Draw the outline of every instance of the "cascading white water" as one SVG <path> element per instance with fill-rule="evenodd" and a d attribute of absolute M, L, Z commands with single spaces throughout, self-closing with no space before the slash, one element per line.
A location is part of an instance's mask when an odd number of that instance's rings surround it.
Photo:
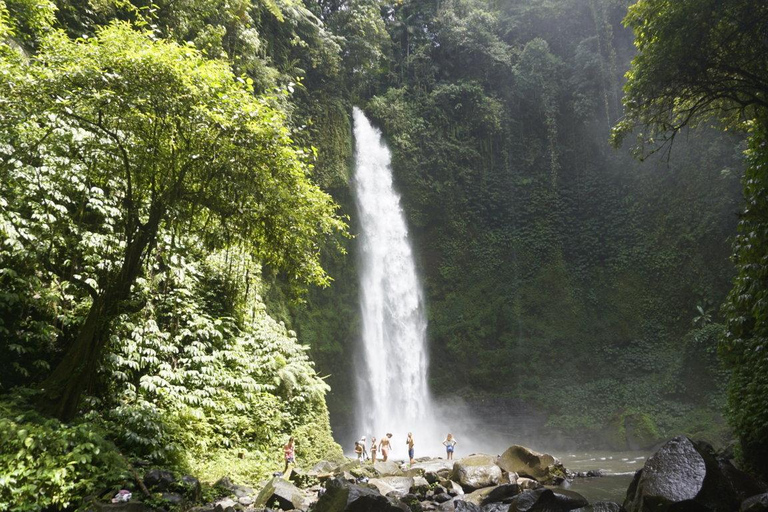
<path fill-rule="evenodd" d="M 380 437 L 387 432 L 394 433 L 392 457 L 403 458 L 407 450 L 404 446 L 407 432 L 412 431 L 415 437 L 417 453 L 423 455 L 442 440 L 437 430 L 427 381 L 428 361 L 426 338 L 426 323 L 423 298 L 399 196 L 394 189 L 389 150 L 381 139 L 381 133 L 373 127 L 360 109 L 354 108 L 353 114 L 356 145 L 356 167 L 354 183 L 361 232 L 359 238 L 361 246 L 360 297 L 362 316 L 362 356 L 355 373 L 358 381 L 358 399 L 357 416 L 360 435 Z"/>

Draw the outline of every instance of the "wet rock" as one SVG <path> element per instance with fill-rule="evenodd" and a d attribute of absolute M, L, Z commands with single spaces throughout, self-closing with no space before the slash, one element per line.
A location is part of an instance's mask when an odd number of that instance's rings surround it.
<path fill-rule="evenodd" d="M 414 478 L 408 477 L 388 476 L 390 477 L 386 477 L 370 479 L 368 483 L 377 487 L 382 495 L 387 495 L 392 492 L 396 493 L 399 497 L 409 493 L 414 483 Z"/>
<path fill-rule="evenodd" d="M 495 462 L 495 458 L 487 455 L 475 455 L 463 458 L 455 462 L 451 475 L 451 479 L 459 483 L 465 491 L 471 491 L 499 484 L 502 476 L 501 468 Z"/>
<path fill-rule="evenodd" d="M 218 480 L 214 485 L 214 487 L 220 488 L 228 490 L 231 490 L 234 485 L 231 481 L 227 476 L 225 476 Z"/>
<path fill-rule="evenodd" d="M 379 461 L 372 465 L 372 466 L 378 476 L 401 476 L 404 474 L 397 463 L 391 460 L 385 461 L 387 462 Z"/>
<path fill-rule="evenodd" d="M 219 500 L 214 503 L 214 512 L 235 512 L 235 508 L 238 504 L 230 498 L 226 498 Z"/>
<path fill-rule="evenodd" d="M 458 483 L 451 480 L 444 480 L 440 483 L 447 489 L 448 494 L 452 496 L 461 496 L 465 494 L 464 490 Z"/>
<path fill-rule="evenodd" d="M 253 504 L 255 508 L 262 508 L 275 505 L 282 510 L 291 510 L 301 508 L 304 502 L 305 497 L 301 490 L 291 483 L 279 477 L 275 477 L 266 484 L 264 488 L 260 491 Z"/>
<path fill-rule="evenodd" d="M 330 474 L 336 471 L 339 467 L 339 465 L 329 461 L 320 461 L 312 467 L 308 473 L 314 476 L 325 474 Z"/>
<path fill-rule="evenodd" d="M 566 476 L 566 470 L 558 460 L 551 455 L 535 452 L 525 447 L 518 445 L 513 445 L 504 452 L 498 459 L 497 463 L 504 471 L 517 473 L 521 476 L 532 478 L 542 483 L 555 484 L 562 482 Z"/>
<path fill-rule="evenodd" d="M 455 503 L 455 512 L 483 512 L 482 508 L 478 505 L 467 501 L 457 500 Z"/>
<path fill-rule="evenodd" d="M 508 512 L 509 508 L 509 504 L 503 503 L 495 503 L 487 505 L 482 507 L 482 512 Z"/>
<path fill-rule="evenodd" d="M 427 461 L 416 463 L 410 469 L 423 470 L 423 477 L 430 483 L 434 483 L 442 479 L 448 478 L 451 471 L 453 469 L 454 461 L 450 461 L 442 459 L 432 459 Z"/>
<path fill-rule="evenodd" d="M 623 507 L 617 503 L 613 502 L 600 501 L 583 508 L 576 509 L 572 512 L 625 512 Z"/>
<path fill-rule="evenodd" d="M 526 491 L 514 497 L 510 502 L 509 512 L 565 512 L 588 506 L 588 501 L 582 496 L 575 492 L 564 490 L 552 490 L 544 488 L 532 491 Z"/>
<path fill-rule="evenodd" d="M 408 506 L 383 496 L 376 490 L 348 483 L 340 478 L 336 478 L 326 481 L 326 491 L 315 504 L 314 512 L 398 512 L 403 511 L 408 512 Z"/>
<path fill-rule="evenodd" d="M 304 472 L 298 469 L 292 469 L 290 476 L 290 481 L 296 485 L 301 488 L 307 488 L 317 484 L 319 480 L 316 474 L 313 474 L 309 472 Z"/>
<path fill-rule="evenodd" d="M 741 512 L 768 512 L 768 493 L 764 493 L 759 495 L 753 496 L 743 501 L 739 510 Z"/>
<path fill-rule="evenodd" d="M 200 481 L 196 478 L 189 475 L 184 475 L 177 485 L 176 488 L 181 491 L 192 501 L 200 501 L 202 490 Z"/>
<path fill-rule="evenodd" d="M 516 483 L 520 486 L 521 490 L 533 490 L 538 489 L 543 487 L 543 485 L 534 479 L 521 477 L 517 479 Z"/>
<path fill-rule="evenodd" d="M 495 488 L 493 487 L 487 487 L 485 488 L 479 489 L 467 494 L 462 497 L 462 500 L 480 506 L 489 493 Z"/>
<path fill-rule="evenodd" d="M 492 503 L 509 502 L 516 495 L 520 494 L 521 490 L 519 485 L 515 483 L 516 484 L 502 484 L 492 489 L 484 498 L 480 504 L 484 506 Z"/>
<path fill-rule="evenodd" d="M 647 460 L 642 470 L 637 472 L 628 491 L 624 506 L 629 512 L 639 512 L 652 511 L 664 512 L 668 510 L 723 512 L 738 510 L 741 501 L 740 497 L 745 495 L 751 486 L 759 484 L 726 462 L 717 459 L 711 446 L 701 442 L 695 442 L 684 436 L 678 436 L 665 444 L 651 457 Z"/>
<path fill-rule="evenodd" d="M 184 498 L 181 494 L 177 493 L 169 492 L 165 492 L 161 494 L 161 499 L 167 503 L 171 505 L 180 505 L 184 502 Z"/>
<path fill-rule="evenodd" d="M 167 490 L 176 483 L 176 479 L 172 472 L 155 469 L 147 472 L 144 476 L 144 483 L 148 489 L 158 491 L 165 491 Z"/>
<path fill-rule="evenodd" d="M 437 503 L 443 503 L 452 499 L 452 497 L 447 493 L 444 493 L 436 495 L 431 499 Z"/>
<path fill-rule="evenodd" d="M 422 476 L 413 477 L 413 483 L 409 491 L 416 494 L 425 495 L 430 489 L 430 485 L 428 481 Z"/>

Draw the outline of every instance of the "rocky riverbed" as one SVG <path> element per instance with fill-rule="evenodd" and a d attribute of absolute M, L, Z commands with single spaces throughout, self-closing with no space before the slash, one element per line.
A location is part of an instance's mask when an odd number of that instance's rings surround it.
<path fill-rule="evenodd" d="M 279 475 L 254 487 L 236 485 L 224 479 L 216 485 L 229 491 L 230 496 L 204 506 L 184 506 L 185 498 L 182 494 L 174 495 L 175 509 L 197 512 L 262 512 L 266 511 L 349 512 L 409 512 L 438 511 L 491 512 L 558 512 L 562 511 L 641 512 L 651 511 L 728 512 L 768 512 L 768 487 L 733 466 L 730 461 L 717 456 L 709 445 L 680 436 L 664 444 L 633 477 L 622 503 L 602 501 L 591 503 L 582 495 L 567 488 L 571 482 L 586 478 L 600 478 L 599 473 L 586 474 L 569 471 L 554 456 L 534 452 L 522 446 L 512 446 L 499 456 L 476 454 L 453 461 L 429 458 L 418 459 L 413 465 L 397 461 L 366 463 L 351 461 L 343 463 L 320 462 L 308 471 L 294 470 L 287 480 Z M 121 504 L 94 504 L 90 510 L 101 511 L 106 510 L 140 512 L 159 509 L 129 502 Z M 173 475 L 152 474 L 145 481 L 149 487 L 173 486 Z M 187 485 L 194 490 L 194 483 L 188 479 Z"/>

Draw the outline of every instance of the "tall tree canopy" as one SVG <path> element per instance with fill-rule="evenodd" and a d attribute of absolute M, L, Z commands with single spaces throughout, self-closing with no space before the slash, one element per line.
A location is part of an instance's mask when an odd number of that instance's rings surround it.
<path fill-rule="evenodd" d="M 93 302 L 73 344 L 43 385 L 57 415 L 65 419 L 76 413 L 81 393 L 92 382 L 103 356 L 112 320 L 143 305 L 133 288 L 161 228 L 181 227 L 210 249 L 237 244 L 249 247 L 257 258 L 307 282 L 323 284 L 329 280 L 319 264 L 319 250 L 327 235 L 345 228 L 330 197 L 309 182 L 306 155 L 293 145 L 275 95 L 254 96 L 250 80 L 236 77 L 224 61 L 208 60 L 192 47 L 155 39 L 150 34 L 137 32 L 122 22 L 98 30 L 94 38 L 72 40 L 56 30 L 42 40 L 40 51 L 27 61 L 7 52 L 0 69 L 5 78 L 0 86 L 0 170 L 6 197 L 16 198 L 17 242 L 23 244 L 45 243 L 52 270 L 88 291 Z M 119 255 L 112 266 L 84 257 L 77 249 L 85 236 L 102 238 L 105 249 Z M 24 224 L 41 215 L 52 222 L 71 222 L 65 236 L 52 240 L 41 236 L 47 223 Z M 101 196 L 109 215 L 94 206 L 93 195 Z"/>
<path fill-rule="evenodd" d="M 617 144 L 636 129 L 641 142 L 656 148 L 671 140 L 684 127 L 717 117 L 723 120 L 726 126 L 746 129 L 750 135 L 748 166 L 744 178 L 745 207 L 738 228 L 733 257 L 738 273 L 725 306 L 728 329 L 721 351 L 732 370 L 729 397 L 729 416 L 739 438 L 743 458 L 764 476 L 768 476 L 768 370 L 768 286 L 765 277 L 768 272 L 768 196 L 766 192 L 768 177 L 766 134 L 768 127 L 768 3 L 745 0 L 641 0 L 631 7 L 625 23 L 634 30 L 639 53 L 633 61 L 625 91 L 626 116 L 615 128 L 614 139 Z"/>

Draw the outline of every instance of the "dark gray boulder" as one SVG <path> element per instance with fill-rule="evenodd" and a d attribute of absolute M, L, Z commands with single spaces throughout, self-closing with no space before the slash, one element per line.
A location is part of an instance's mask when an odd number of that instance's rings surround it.
<path fill-rule="evenodd" d="M 617 503 L 613 502 L 599 501 L 601 502 L 596 502 L 586 507 L 576 509 L 572 512 L 625 512 L 625 510 L 622 506 Z"/>
<path fill-rule="evenodd" d="M 349 483 L 339 477 L 327 481 L 325 485 L 326 491 L 317 502 L 313 512 L 408 512 L 409 510 L 406 505 L 381 495 L 377 490 Z"/>
<path fill-rule="evenodd" d="M 531 491 L 526 491 L 514 497 L 510 503 L 509 512 L 565 512 L 581 508 L 588 506 L 588 501 L 582 496 L 576 492 L 564 490 L 552 490 L 543 488 Z"/>
<path fill-rule="evenodd" d="M 155 469 L 147 472 L 144 476 L 144 483 L 148 489 L 158 491 L 165 491 L 171 488 L 176 483 L 176 479 L 173 473 L 163 470 Z"/>
<path fill-rule="evenodd" d="M 302 508 L 305 497 L 301 490 L 292 483 L 280 477 L 273 477 L 259 493 L 253 503 L 256 508 L 262 508 L 275 505 L 282 510 L 292 510 Z"/>
<path fill-rule="evenodd" d="M 455 512 L 483 512 L 482 507 L 470 502 L 459 500 L 455 501 Z"/>
<path fill-rule="evenodd" d="M 185 474 L 175 486 L 176 490 L 181 492 L 193 502 L 198 501 L 201 499 L 202 490 L 200 481 L 196 478 Z"/>
<path fill-rule="evenodd" d="M 489 493 L 485 496 L 481 503 L 482 507 L 483 506 L 493 503 L 508 502 L 515 496 L 521 493 L 520 485 L 516 484 L 503 484 L 496 487 Z"/>
<path fill-rule="evenodd" d="M 510 505 L 505 503 L 492 503 L 494 504 L 489 504 L 482 507 L 482 512 L 508 512 Z"/>
<path fill-rule="evenodd" d="M 759 487 L 758 483 L 725 461 L 718 460 L 711 446 L 702 442 L 695 442 L 685 436 L 678 436 L 667 442 L 651 457 L 647 460 L 642 470 L 637 472 L 627 492 L 624 507 L 628 512 L 664 512 L 668 511 L 685 512 L 731 512 L 739 509 L 742 498 Z"/>
<path fill-rule="evenodd" d="M 739 510 L 741 512 L 768 512 L 768 493 L 764 493 L 754 496 L 750 497 L 743 501 Z"/>

